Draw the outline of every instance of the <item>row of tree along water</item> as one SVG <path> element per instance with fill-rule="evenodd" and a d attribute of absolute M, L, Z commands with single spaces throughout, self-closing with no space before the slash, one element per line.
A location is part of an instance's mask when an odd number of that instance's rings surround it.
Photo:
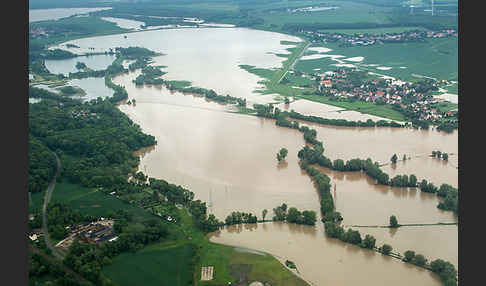
<path fill-rule="evenodd" d="M 277 119 L 277 125 L 285 126 L 284 124 L 290 123 L 292 128 L 298 129 L 304 133 L 304 138 L 307 143 L 314 145 L 314 147 L 306 150 L 300 150 L 303 152 L 299 152 L 299 157 L 301 160 L 301 165 L 312 177 L 318 188 L 321 198 L 321 210 L 323 214 L 323 219 L 328 222 L 332 222 L 339 221 L 340 215 L 339 213 L 334 212 L 334 206 L 331 194 L 330 193 L 330 179 L 326 175 L 321 173 L 310 166 L 310 162 L 309 158 L 320 158 L 324 150 L 322 143 L 316 139 L 316 131 L 305 126 L 299 127 L 299 123 L 297 121 L 291 122 L 280 116 L 275 116 L 276 111 L 272 110 L 271 116 L 264 116 Z M 204 206 L 199 208 L 194 202 L 192 209 L 196 210 L 195 217 L 206 217 L 203 211 L 196 211 L 199 210 L 203 210 Z M 213 217 L 210 216 L 208 220 L 213 222 L 208 223 L 208 229 L 213 229 L 221 225 L 221 222 L 215 221 Z M 344 164 L 352 169 L 356 169 L 358 165 L 358 161 L 353 161 L 354 163 Z M 369 169 L 372 170 L 376 169 L 380 172 L 379 165 L 375 164 L 369 164 Z M 337 166 L 335 168 L 342 169 L 342 163 L 332 164 Z M 202 227 L 205 224 L 201 223 Z"/>
<path fill-rule="evenodd" d="M 310 165 L 317 164 L 338 171 L 364 171 L 367 175 L 376 180 L 379 184 L 403 187 L 419 187 L 424 192 L 436 193 L 440 196 L 447 198 L 437 206 L 446 210 L 453 210 L 457 216 L 457 203 L 458 193 L 456 189 L 447 184 L 442 184 L 440 189 L 424 179 L 418 186 L 416 176 L 398 175 L 390 180 L 388 175 L 381 170 L 379 162 L 373 162 L 370 158 L 363 160 L 358 158 L 349 160 L 345 163 L 340 158 L 333 161 L 323 155 L 324 149 L 322 142 L 316 139 L 317 132 L 306 126 L 299 126 L 299 122 L 295 121 L 292 122 L 286 119 L 287 113 L 274 108 L 270 105 L 256 105 L 257 115 L 264 117 L 276 119 L 276 125 L 300 130 L 304 135 L 304 139 L 308 145 L 304 146 L 298 153 L 301 168 L 309 174 L 317 187 L 321 200 L 321 212 L 325 226 L 326 234 L 330 237 L 339 239 L 344 242 L 359 245 L 364 248 L 374 249 L 386 255 L 390 255 L 402 259 L 401 255 L 392 253 L 392 246 L 385 244 L 377 249 L 375 245 L 376 239 L 371 235 L 366 235 L 363 240 L 360 233 L 350 228 L 346 231 L 339 225 L 339 221 L 343 219 L 340 213 L 335 210 L 333 198 L 330 192 L 331 186 L 329 177 Z M 406 251 L 407 255 L 403 258 L 404 262 L 412 263 L 438 273 L 441 279 L 445 285 L 457 285 L 457 271 L 451 263 L 438 259 L 429 264 L 422 254 L 417 255 L 412 251 Z"/>
<path fill-rule="evenodd" d="M 272 219 L 266 221 L 285 221 L 289 223 L 293 223 L 305 225 L 309 225 L 314 226 L 317 220 L 315 211 L 309 210 L 300 211 L 294 207 L 287 208 L 287 204 L 284 203 L 280 206 L 276 206 L 273 210 L 274 215 Z M 257 216 L 250 213 L 240 212 L 233 212 L 225 218 L 225 225 L 229 226 L 230 225 L 249 223 L 266 222 L 265 218 L 268 212 L 267 209 L 262 211 L 262 220 L 258 220 Z"/>
<path fill-rule="evenodd" d="M 438 207 L 445 210 L 452 210 L 457 216 L 458 198 L 458 190 L 450 185 L 444 184 L 440 185 L 441 192 L 438 192 L 438 187 L 424 179 L 419 184 L 416 175 L 397 175 L 391 179 L 387 173 L 381 171 L 379 162 L 373 162 L 371 158 L 365 160 L 358 158 L 345 161 L 341 159 L 335 159 L 334 161 L 323 155 L 324 149 L 322 142 L 316 139 L 317 131 L 306 126 L 300 126 L 298 121 L 290 121 L 286 117 L 293 112 L 289 113 L 285 111 L 281 111 L 271 105 L 261 105 L 255 104 L 254 107 L 257 111 L 257 116 L 259 116 L 276 119 L 276 125 L 300 130 L 304 135 L 304 140 L 315 147 L 304 146 L 298 153 L 302 168 L 307 171 L 319 187 L 318 188 L 321 195 L 324 200 L 329 201 L 327 193 L 329 193 L 330 186 L 327 176 L 320 176 L 319 173 L 321 173 L 308 165 L 316 164 L 337 171 L 364 171 L 367 175 L 376 180 L 378 184 L 387 185 L 394 187 L 419 187 L 421 191 L 429 193 L 437 193 L 438 196 L 445 198 L 444 202 L 440 202 Z M 324 213 L 330 214 L 333 217 L 340 217 L 330 212 L 330 202 L 321 203 L 323 216 L 327 217 Z M 440 154 L 437 152 L 433 152 L 433 155 Z"/>

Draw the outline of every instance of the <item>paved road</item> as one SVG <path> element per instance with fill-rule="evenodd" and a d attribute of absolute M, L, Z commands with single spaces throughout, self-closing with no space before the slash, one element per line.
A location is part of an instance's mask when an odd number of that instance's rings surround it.
<path fill-rule="evenodd" d="M 42 228 L 42 232 L 43 232 L 46 245 L 52 251 L 53 255 L 62 260 L 63 259 L 63 255 L 55 249 L 52 245 L 48 234 L 47 219 L 47 207 L 49 202 L 51 198 L 51 195 L 56 183 L 56 179 L 60 173 L 61 165 L 60 161 L 57 155 L 57 154 L 54 153 L 55 157 L 56 157 L 57 167 L 56 173 L 54 177 L 51 181 L 49 185 L 44 198 L 43 207 L 43 212 L 42 217 L 43 215 Z"/>
<path fill-rule="evenodd" d="M 290 65 L 288 67 L 284 74 L 281 77 L 277 82 L 277 84 L 284 78 L 286 74 L 289 70 L 293 69 L 294 66 L 297 61 L 301 58 L 304 53 L 308 48 L 311 44 L 310 41 L 304 48 L 301 52 L 298 57 L 295 58 L 294 62 Z"/>

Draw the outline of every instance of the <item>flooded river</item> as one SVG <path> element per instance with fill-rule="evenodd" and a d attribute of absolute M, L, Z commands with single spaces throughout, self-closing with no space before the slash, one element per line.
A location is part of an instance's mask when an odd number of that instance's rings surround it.
<path fill-rule="evenodd" d="M 110 7 L 100 7 L 96 8 L 63 8 L 41 9 L 29 9 L 29 22 L 43 21 L 48 20 L 55 20 L 67 17 L 78 14 L 86 14 L 92 12 L 113 9 Z"/>
<path fill-rule="evenodd" d="M 155 65 L 168 65 L 167 74 L 163 77 L 170 80 L 190 80 L 194 86 L 213 89 L 220 94 L 246 98 L 251 101 L 264 103 L 272 101 L 272 97 L 263 97 L 252 92 L 262 86 L 257 82 L 262 79 L 238 67 L 240 64 L 252 65 L 264 68 L 277 68 L 282 66 L 282 58 L 274 54 L 286 52 L 286 48 L 293 47 L 280 44 L 280 41 L 302 41 L 296 37 L 270 32 L 253 30 L 244 28 L 192 28 L 188 29 L 178 29 L 147 31 L 127 34 L 127 39 L 122 35 L 113 35 L 80 39 L 67 42 L 82 47 L 72 49 L 66 48 L 64 44 L 57 47 L 78 53 L 89 52 L 103 52 L 115 47 L 141 46 L 168 55 L 154 58 Z M 88 50 L 91 46 L 95 50 Z"/>
<path fill-rule="evenodd" d="M 320 214 L 319 197 L 309 177 L 298 166 L 297 152 L 304 146 L 303 134 L 296 130 L 276 126 L 275 121 L 231 112 L 233 108 L 208 101 L 202 97 L 172 92 L 161 86 L 136 87 L 131 81 L 137 76 L 136 72 L 116 77 L 113 81 L 126 87 L 130 99 L 136 99 L 136 105 L 120 105 L 120 109 L 142 127 L 143 131 L 156 137 L 158 145 L 139 152 L 141 159 L 139 169 L 150 176 L 185 186 L 195 193 L 195 198 L 207 201 L 210 212 L 222 220 L 232 211 L 254 212 L 259 218 L 263 209 L 270 210 L 266 218 L 272 217 L 272 209 L 284 202 L 301 210 L 314 210 Z M 128 34 L 127 40 L 121 34 L 71 41 L 82 48 L 95 47 L 100 51 L 119 46 L 142 46 L 166 54 L 155 58 L 156 64 L 168 65 L 166 78 L 192 81 L 195 86 L 215 89 L 220 94 L 228 94 L 256 101 L 264 101 L 269 99 L 252 93 L 258 85 L 259 78 L 239 68 L 238 64 L 248 64 L 260 67 L 279 67 L 282 60 L 269 52 L 279 52 L 286 48 L 279 41 L 296 39 L 285 35 L 237 28 L 204 28 L 140 32 Z M 430 272 L 388 257 L 325 237 L 322 222 L 313 228 L 279 223 L 274 223 L 226 228 L 212 237 L 211 241 L 261 250 L 294 261 L 302 275 L 316 285 L 440 285 L 440 281 Z M 444 181 L 457 186 L 457 155 L 450 156 L 449 163 L 444 164 L 426 156 L 434 150 L 457 154 L 457 131 L 451 134 L 400 128 L 353 128 L 306 124 L 315 128 L 325 147 L 325 155 L 332 159 L 370 158 L 386 164 L 395 152 L 400 158 L 405 154 L 413 158 L 405 163 L 383 167 L 388 174 L 414 173 L 420 179 L 424 178 L 438 185 Z M 413 188 L 392 188 L 376 185 L 362 173 L 340 173 L 322 169 L 336 186 L 336 209 L 344 216 L 343 225 L 387 225 L 390 215 L 396 215 L 400 223 L 431 223 L 457 221 L 451 212 L 437 210 L 438 198 Z M 457 265 L 457 226 L 438 226 L 433 228 L 401 228 L 393 235 L 386 229 L 360 229 L 361 234 L 370 233 L 377 237 L 377 244 L 389 243 L 400 252 L 410 249 L 423 254 L 430 259 L 443 258 Z M 285 163 L 277 164 L 276 154 L 282 146 L 289 150 Z"/>
<path fill-rule="evenodd" d="M 281 260 L 290 260 L 295 263 L 300 274 L 314 285 L 404 285 L 441 285 L 440 279 L 431 272 L 387 256 L 349 244 L 345 244 L 335 239 L 327 238 L 323 232 L 322 223 L 315 228 L 283 223 L 265 223 L 245 226 L 231 226 L 215 233 L 211 236 L 210 241 L 236 246 L 252 248 L 271 253 Z"/>

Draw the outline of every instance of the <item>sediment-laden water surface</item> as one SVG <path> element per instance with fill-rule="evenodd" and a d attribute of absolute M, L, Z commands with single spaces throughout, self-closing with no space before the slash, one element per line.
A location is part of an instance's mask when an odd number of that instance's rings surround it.
<path fill-rule="evenodd" d="M 352 228 L 363 233 L 373 235 L 377 240 L 377 245 L 382 245 L 386 243 L 393 246 L 394 250 L 403 254 L 406 250 L 411 250 L 423 255 L 427 258 L 429 262 L 439 258 L 448 261 L 453 264 L 458 268 L 458 225 L 432 225 L 430 226 L 407 226 L 394 229 L 386 228 Z"/>
<path fill-rule="evenodd" d="M 105 85 L 105 80 L 102 76 L 98 78 L 93 78 L 73 79 L 68 82 L 68 85 L 75 86 L 80 88 L 84 90 L 86 94 L 79 98 L 85 101 L 89 101 L 93 99 L 97 99 L 99 97 L 104 98 L 109 97 L 113 95 L 113 90 L 109 88 Z"/>
<path fill-rule="evenodd" d="M 77 62 L 85 63 L 88 68 L 95 70 L 103 70 L 113 63 L 116 58 L 115 55 L 92 55 L 90 56 L 85 56 L 59 60 L 45 60 L 45 66 L 51 73 L 56 74 L 63 74 L 67 76 L 70 72 L 73 73 L 79 71 L 76 67 Z"/>
<path fill-rule="evenodd" d="M 345 244 L 335 239 L 327 238 L 323 232 L 322 224 L 314 228 L 313 227 L 282 223 L 265 223 L 245 226 L 231 226 L 215 233 L 211 236 L 210 241 L 236 246 L 252 248 L 271 253 L 281 260 L 290 260 L 295 263 L 300 274 L 314 285 L 425 285 L 441 285 L 440 279 L 430 271 L 400 261 L 391 257 L 385 256 L 370 250 L 366 250 L 354 245 Z"/>
<path fill-rule="evenodd" d="M 139 152 L 141 159 L 139 169 L 148 175 L 182 185 L 194 192 L 196 198 L 208 202 L 209 211 L 222 220 L 232 211 L 252 212 L 260 217 L 263 209 L 270 210 L 266 218 L 272 217 L 272 209 L 284 202 L 301 210 L 313 210 L 320 214 L 319 196 L 308 175 L 302 172 L 298 164 L 297 152 L 304 146 L 303 135 L 297 130 L 278 127 L 273 120 L 228 112 L 236 109 L 208 101 L 202 97 L 172 92 L 161 86 L 136 87 L 132 81 L 139 72 L 117 76 L 113 82 L 125 86 L 131 99 L 136 99 L 136 104 L 120 105 L 120 109 L 142 127 L 143 131 L 156 137 L 157 145 Z M 117 47 L 140 46 L 166 54 L 155 58 L 155 65 L 166 65 L 168 73 L 162 77 L 167 79 L 188 80 L 197 86 L 216 90 L 220 94 L 228 94 L 261 103 L 273 101 L 271 96 L 264 97 L 253 93 L 261 79 L 239 68 L 240 63 L 261 67 L 280 67 L 282 59 L 271 53 L 283 52 L 286 46 L 279 44 L 283 40 L 297 41 L 295 37 L 241 28 L 197 29 L 180 29 L 140 32 L 127 34 L 80 39 L 70 42 L 86 49 L 94 46 L 97 52 Z M 262 250 L 295 261 L 303 277 L 318 285 L 440 285 L 440 281 L 430 272 L 355 246 L 347 245 L 325 236 L 322 223 L 318 222 L 315 228 L 278 223 L 261 224 L 256 227 L 242 226 L 239 233 L 231 231 L 239 227 L 227 228 L 211 239 L 217 242 Z M 336 127 L 305 123 L 317 130 L 319 140 L 324 141 L 325 155 L 332 159 L 369 158 L 387 164 L 393 154 L 411 156 L 411 160 L 394 166 L 397 173 L 413 172 L 419 179 L 424 178 L 437 184 L 457 181 L 457 170 L 448 165 L 458 163 L 457 156 L 450 156 L 448 164 L 433 161 L 428 165 L 419 162 L 434 159 L 425 157 L 434 150 L 457 154 L 457 130 L 451 134 L 401 128 L 362 128 Z M 422 193 L 414 188 L 392 188 L 377 185 L 362 173 L 340 173 L 322 168 L 336 186 L 335 198 L 337 210 L 344 216 L 343 224 L 386 225 L 391 214 L 397 215 L 399 223 L 427 223 L 456 221 L 452 213 L 437 209 L 438 198 L 434 195 Z M 457 243 L 457 232 L 449 231 L 441 238 L 444 243 L 435 245 L 427 252 L 420 250 L 434 243 L 434 239 L 420 238 L 431 234 L 420 231 L 415 232 L 417 240 L 407 240 L 408 229 L 399 229 L 402 238 L 396 240 L 398 251 L 412 249 L 431 258 L 453 259 L 457 254 L 457 250 L 446 245 Z M 282 146 L 290 150 L 285 163 L 277 164 L 276 154 Z M 378 242 L 389 240 L 393 247 L 396 241 L 374 229 Z M 392 177 L 393 171 L 384 168 Z M 363 235 L 369 232 L 359 229 Z M 413 169 L 407 169 L 409 162 Z"/>
<path fill-rule="evenodd" d="M 282 58 L 274 54 L 286 52 L 286 48 L 293 46 L 281 45 L 280 41 L 302 41 L 296 37 L 270 32 L 254 30 L 243 28 L 191 28 L 189 29 L 178 29 L 146 31 L 121 35 L 113 35 L 80 39 L 67 42 L 82 47 L 70 50 L 77 53 L 88 52 L 103 52 L 115 47 L 141 46 L 168 55 L 154 58 L 155 65 L 168 65 L 167 74 L 163 77 L 170 80 L 187 80 L 192 82 L 193 86 L 213 89 L 219 94 L 243 97 L 255 102 L 270 102 L 271 98 L 252 93 L 260 86 L 257 82 L 262 79 L 238 67 L 243 64 L 252 65 L 263 68 L 277 68 L 282 66 Z M 64 45 L 56 47 L 68 50 Z"/>
<path fill-rule="evenodd" d="M 421 192 L 418 188 L 403 188 L 377 185 L 375 181 L 362 172 L 339 172 L 318 166 L 314 166 L 329 176 L 333 185 L 332 193 L 337 211 L 341 212 L 344 218 L 343 223 L 346 225 L 388 225 L 390 216 L 395 215 L 402 224 L 430 223 L 445 222 L 457 222 L 457 219 L 451 211 L 444 211 L 437 208 L 440 199 L 434 194 Z"/>
<path fill-rule="evenodd" d="M 116 23 L 118 27 L 125 29 L 134 30 L 139 30 L 143 29 L 140 27 L 146 24 L 144 22 L 127 19 L 111 17 L 102 17 L 100 18 L 106 21 Z"/>
<path fill-rule="evenodd" d="M 56 20 L 62 18 L 71 16 L 77 14 L 84 14 L 97 11 L 113 9 L 110 7 L 99 7 L 97 8 L 63 8 L 41 9 L 33 9 L 29 10 L 29 22 L 43 21 L 48 20 Z"/>
<path fill-rule="evenodd" d="M 168 104 L 149 101 L 136 97 L 136 106 L 121 105 L 120 109 L 141 126 L 144 131 L 155 136 L 158 143 L 152 151 L 141 158 L 140 169 L 150 176 L 165 179 L 170 182 L 180 184 L 195 192 L 195 197 L 209 203 L 210 209 L 218 218 L 223 219 L 233 211 L 252 212 L 260 216 L 263 209 L 270 209 L 285 202 L 300 209 L 319 209 L 318 197 L 310 178 L 299 170 L 297 152 L 303 145 L 303 139 L 298 131 L 275 126 L 275 121 L 214 110 L 213 103 L 207 103 L 202 99 L 196 99 L 198 106 L 187 106 L 183 103 L 179 104 Z M 276 154 L 281 147 L 286 147 L 289 151 L 288 157 L 285 163 L 278 164 Z M 170 94 L 162 96 L 166 102 L 173 100 L 175 96 Z"/>

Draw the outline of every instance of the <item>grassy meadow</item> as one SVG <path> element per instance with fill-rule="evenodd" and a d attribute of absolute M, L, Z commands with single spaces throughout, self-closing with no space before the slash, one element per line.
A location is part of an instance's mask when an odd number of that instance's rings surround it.
<path fill-rule="evenodd" d="M 142 209 L 129 204 L 111 195 L 108 195 L 95 188 L 87 188 L 65 182 L 61 183 L 58 182 L 55 187 L 52 194 L 51 202 L 61 202 L 70 205 L 73 209 L 90 215 L 102 217 L 103 216 L 107 216 L 110 212 L 114 212 L 121 209 L 125 210 L 132 214 L 134 222 L 140 222 L 155 217 L 152 214 Z"/>
<path fill-rule="evenodd" d="M 193 274 L 190 263 L 194 255 L 194 247 L 189 243 L 179 246 L 165 246 L 155 245 L 149 246 L 135 253 L 123 253 L 113 259 L 112 264 L 103 268 L 102 273 L 118 285 L 123 286 L 135 285 L 156 286 L 162 285 L 173 286 L 185 286 L 190 284 Z"/>
<path fill-rule="evenodd" d="M 328 54 L 337 55 L 343 55 L 346 57 L 356 57 L 361 56 L 365 59 L 359 64 L 376 64 L 380 66 L 392 67 L 392 70 L 380 70 L 375 67 L 367 67 L 360 65 L 359 67 L 366 70 L 377 73 L 395 77 L 399 79 L 410 81 L 414 81 L 420 79 L 412 75 L 414 74 L 437 78 L 457 81 L 458 77 L 458 38 L 444 38 L 440 39 L 428 39 L 426 43 L 413 43 L 391 44 L 378 45 L 362 47 L 340 47 L 336 44 L 330 43 L 321 46 L 332 49 Z M 328 58 L 301 60 L 295 65 L 295 69 L 307 73 L 314 73 L 314 69 L 319 68 L 323 71 L 337 69 L 332 65 L 338 63 Z"/>
<path fill-rule="evenodd" d="M 369 102 L 358 101 L 354 102 L 348 102 L 330 101 L 327 97 L 315 95 L 303 95 L 298 97 L 300 98 L 331 105 L 341 107 L 349 110 L 353 110 L 358 111 L 365 114 L 369 114 L 382 117 L 387 118 L 398 121 L 404 121 L 405 119 L 403 115 L 399 112 L 395 110 L 390 106 L 386 105 L 376 105 L 375 103 Z"/>

